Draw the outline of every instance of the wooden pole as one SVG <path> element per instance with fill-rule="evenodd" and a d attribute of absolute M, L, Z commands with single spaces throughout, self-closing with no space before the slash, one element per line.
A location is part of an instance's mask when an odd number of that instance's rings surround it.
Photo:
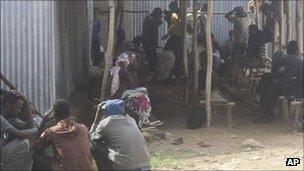
<path fill-rule="evenodd" d="M 288 0 L 283 2 L 285 3 L 284 7 L 286 16 L 286 24 L 287 30 L 286 37 L 286 41 L 285 45 L 287 45 L 290 40 L 291 42 L 292 34 L 292 29 L 291 14 L 290 7 L 290 3 Z"/>
<path fill-rule="evenodd" d="M 187 32 L 186 34 L 187 29 L 186 31 L 187 26 L 186 17 L 187 12 L 186 7 L 186 1 L 182 1 L 179 3 L 181 3 L 180 7 L 181 7 L 182 16 L 183 28 L 183 57 L 184 69 L 184 73 L 187 79 L 189 77 L 188 62 L 188 54 L 187 49 L 186 38 Z"/>
<path fill-rule="evenodd" d="M 279 1 L 279 50 L 282 51 L 285 43 L 284 40 L 284 1 Z"/>
<path fill-rule="evenodd" d="M 198 25 L 197 10 L 196 10 L 198 5 L 197 0 L 193 0 L 193 7 L 194 11 L 193 16 L 193 43 L 194 61 L 194 92 L 198 92 L 199 86 L 199 64 L 200 64 L 199 60 L 198 43 L 197 45 L 198 35 Z"/>
<path fill-rule="evenodd" d="M 302 55 L 303 53 L 303 1 L 301 0 L 297 0 L 296 3 L 296 26 L 297 40 L 299 48 L 299 51 Z"/>
<path fill-rule="evenodd" d="M 213 61 L 212 50 L 211 31 L 212 18 L 213 2 L 212 0 L 207 0 L 208 6 L 206 22 L 206 35 L 207 53 L 207 70 L 206 77 L 205 96 L 205 105 L 207 117 L 207 127 L 210 127 L 211 125 L 211 119 L 212 115 L 211 110 L 211 95 L 212 77 L 212 69 Z"/>
<path fill-rule="evenodd" d="M 112 65 L 114 48 L 114 41 L 115 23 L 115 4 L 114 0 L 110 0 L 108 1 L 110 10 L 109 21 L 109 29 L 108 44 L 107 49 L 105 55 L 106 60 L 104 73 L 102 84 L 101 95 L 101 101 L 104 101 L 105 99 L 105 94 L 107 83 L 109 76 L 109 71 Z"/>

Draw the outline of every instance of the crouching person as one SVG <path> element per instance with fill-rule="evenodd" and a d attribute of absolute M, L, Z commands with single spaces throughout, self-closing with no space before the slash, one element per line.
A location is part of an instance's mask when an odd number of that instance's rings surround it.
<path fill-rule="evenodd" d="M 56 121 L 58 124 L 45 130 L 38 139 L 32 146 L 33 150 L 39 150 L 51 145 L 53 146 L 54 154 L 52 158 L 52 170 L 93 170 L 93 159 L 90 150 L 90 144 L 88 138 L 88 131 L 87 127 L 82 124 L 79 124 L 69 119 L 70 113 L 69 104 L 67 101 L 60 99 L 55 102 L 53 106 L 53 114 Z"/>
<path fill-rule="evenodd" d="M 20 130 L 13 126 L 1 115 L 0 114 L 1 120 L 1 170 L 24 170 L 28 171 L 31 170 L 32 164 L 30 149 L 30 144 L 28 139 L 25 138 L 29 138 L 38 132 L 38 128 L 33 128 L 22 130 Z M 10 138 L 16 138 L 12 141 L 7 143 L 7 137 L 9 134 Z"/>
<path fill-rule="evenodd" d="M 99 170 L 150 170 L 149 152 L 147 148 L 146 143 L 143 136 L 138 128 L 136 123 L 134 119 L 124 113 L 124 108 L 125 106 L 123 101 L 118 99 L 109 100 L 98 105 L 98 107 L 95 118 L 94 122 L 89 133 L 92 144 L 92 153 L 95 159 L 97 166 Z"/>
<path fill-rule="evenodd" d="M 31 170 L 33 162 L 31 156 L 30 144 L 29 139 L 38 132 L 38 128 L 33 128 L 33 119 L 29 110 L 29 104 L 26 98 L 20 93 L 17 91 L 6 92 L 2 97 L 2 90 L 1 95 L 1 156 L 1 170 Z"/>

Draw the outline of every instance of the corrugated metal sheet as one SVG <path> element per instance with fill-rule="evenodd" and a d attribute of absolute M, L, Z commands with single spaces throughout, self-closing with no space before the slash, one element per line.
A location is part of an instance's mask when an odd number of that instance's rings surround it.
<path fill-rule="evenodd" d="M 232 25 L 229 21 L 225 19 L 224 14 L 215 14 L 213 15 L 212 26 L 212 31 L 218 41 L 222 43 L 226 41 L 228 38 L 228 31 L 232 29 Z M 241 6 L 245 9 L 247 9 L 248 4 L 248 0 L 218 0 L 214 1 L 214 12 L 225 13 L 227 13 L 235 7 L 237 6 Z M 137 11 L 152 11 L 155 7 L 159 7 L 163 9 L 168 9 L 169 0 L 160 1 L 150 0 L 144 1 L 140 1 L 134 0 L 133 3 L 133 9 Z M 133 15 L 133 36 L 140 35 L 142 32 L 142 25 L 144 18 L 149 13 L 137 13 Z M 159 33 L 159 37 L 160 37 L 165 34 L 166 34 L 167 30 L 166 28 L 166 24 L 163 24 L 160 28 Z M 296 9 L 295 8 L 295 4 L 296 0 L 290 0 L 291 2 L 291 9 Z M 295 14 L 294 10 L 292 10 L 292 19 L 293 25 L 295 22 Z M 164 41 L 159 41 L 159 45 L 162 46 L 164 45 Z M 253 15 L 252 13 L 248 15 L 254 20 L 254 13 Z M 294 26 L 293 35 L 293 39 L 295 39 L 295 28 Z M 202 0 L 203 4 L 207 0 Z"/>
<path fill-rule="evenodd" d="M 53 46 L 52 41 L 53 23 L 54 25 L 53 14 L 53 1 L 1 1 L 1 72 L 23 93 L 40 109 L 44 111 L 48 108 L 51 102 L 54 101 L 55 97 L 54 75 L 52 71 L 54 64 L 52 61 L 53 54 L 52 53 Z M 0 87 L 4 87 L 2 83 Z"/>
<path fill-rule="evenodd" d="M 42 112 L 47 110 L 56 98 L 70 96 L 76 84 L 83 83 L 88 73 L 89 41 L 89 33 L 88 10 L 86 1 L 1 1 L 1 72 L 29 98 Z M 1 88 L 5 86 L 1 82 Z"/>

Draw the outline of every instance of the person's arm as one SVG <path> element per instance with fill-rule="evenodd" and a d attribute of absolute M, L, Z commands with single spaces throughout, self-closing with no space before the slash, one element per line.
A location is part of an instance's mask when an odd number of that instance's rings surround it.
<path fill-rule="evenodd" d="M 48 130 L 44 131 L 38 139 L 39 140 L 37 140 L 32 144 L 32 148 L 34 151 L 45 148 L 46 147 L 50 145 L 51 144 L 51 140 L 49 136 L 49 130 L 47 129 Z"/>
<path fill-rule="evenodd" d="M 13 127 L 8 128 L 6 131 L 11 135 L 19 139 L 25 139 L 30 137 L 34 135 L 38 132 L 38 128 L 34 127 L 36 128 L 27 129 L 23 130 L 19 130 L 16 128 L 12 126 Z"/>
<path fill-rule="evenodd" d="M 23 110 L 24 111 L 22 111 L 24 115 L 25 127 L 26 128 L 32 128 L 33 126 L 33 119 L 32 114 L 30 110 L 30 106 L 28 101 L 23 94 L 22 94 L 16 90 L 12 91 L 19 97 L 21 98 L 21 101 L 22 99 L 24 103 Z"/>
<path fill-rule="evenodd" d="M 94 120 L 89 132 L 89 136 L 92 141 L 95 137 L 96 139 L 96 135 L 94 135 L 99 122 L 103 119 L 102 108 L 101 110 L 102 106 L 106 103 L 105 102 L 101 102 L 97 107 L 97 109 Z"/>
<path fill-rule="evenodd" d="M 233 10 L 229 12 L 225 15 L 225 18 L 231 22 L 233 22 L 235 17 L 234 14 L 235 10 Z"/>

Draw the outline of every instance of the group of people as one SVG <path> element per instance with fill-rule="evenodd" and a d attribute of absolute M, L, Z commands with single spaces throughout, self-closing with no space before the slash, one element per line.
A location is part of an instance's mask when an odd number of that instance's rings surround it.
<path fill-rule="evenodd" d="M 130 106 L 134 105 L 129 98 L 135 92 L 131 92 L 122 99 L 118 99 L 108 100 L 99 104 L 97 110 L 94 122 L 90 130 L 86 126 L 71 119 L 71 114 L 68 101 L 61 99 L 57 100 L 53 105 L 51 110 L 46 113 L 38 123 L 35 117 L 33 107 L 22 94 L 17 91 L 7 92 L 3 90 L 1 94 L 1 170 L 93 170 L 95 165 L 100 170 L 150 170 L 150 165 L 149 152 L 143 136 L 140 131 L 138 123 L 130 116 L 132 111 Z"/>

